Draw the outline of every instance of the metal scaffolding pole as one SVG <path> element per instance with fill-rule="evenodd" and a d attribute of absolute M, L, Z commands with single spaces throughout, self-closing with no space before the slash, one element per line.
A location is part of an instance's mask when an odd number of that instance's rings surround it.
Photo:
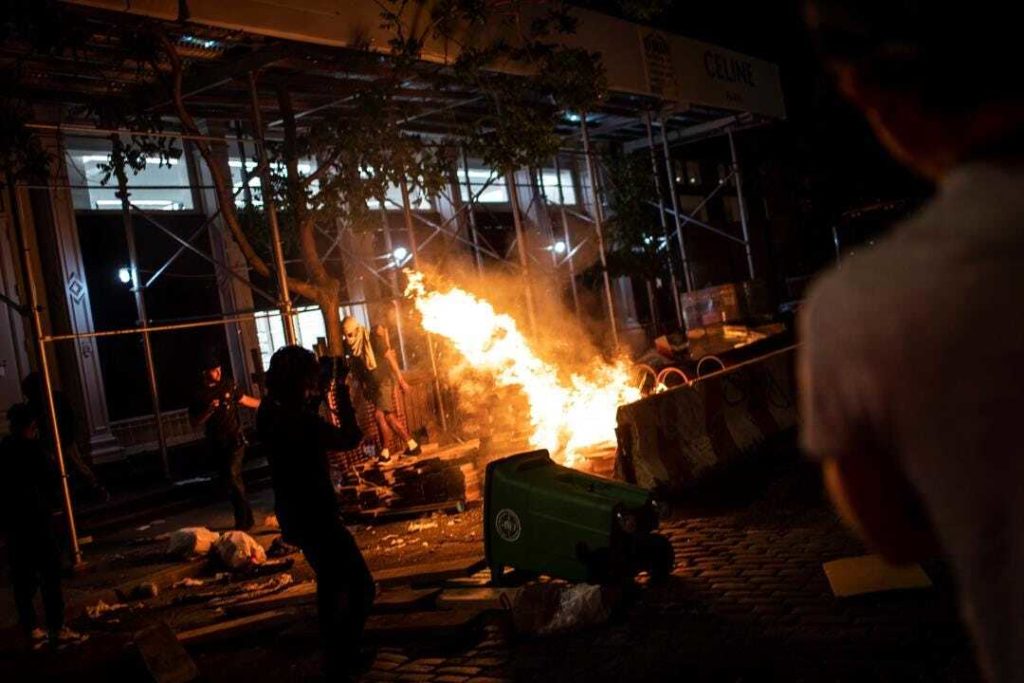
<path fill-rule="evenodd" d="M 390 282 L 392 289 L 392 303 L 395 311 L 399 350 L 403 369 L 408 369 L 408 363 L 404 339 L 402 322 L 401 297 L 399 286 L 397 270 L 397 263 L 390 269 Z M 384 202 L 380 202 L 380 210 L 382 227 L 389 259 L 394 259 L 394 248 L 387 211 Z"/>
<path fill-rule="evenodd" d="M 585 113 L 581 117 L 581 123 L 582 139 L 594 202 L 594 224 L 602 272 L 605 295 L 613 346 L 616 351 L 619 345 L 613 297 L 608 269 L 603 234 L 603 211 L 598 180 L 596 164 L 594 163 Z"/>
<path fill-rule="evenodd" d="M 148 317 L 145 304 L 144 289 L 139 278 L 138 260 L 131 206 L 127 184 L 127 179 L 123 166 L 115 168 L 118 185 L 117 197 L 121 200 L 122 216 L 128 253 L 130 277 L 142 339 L 149 387 L 164 478 L 170 479 L 170 472 L 165 431 L 164 430 L 150 336 L 148 329 Z M 121 144 L 119 138 L 114 138 L 115 147 Z"/>
<path fill-rule="evenodd" d="M 561 167 L 557 154 L 554 159 L 557 182 L 560 215 L 563 231 L 563 238 L 566 249 L 567 259 L 569 270 L 570 282 L 574 308 L 577 318 L 580 316 L 580 305 L 575 277 L 574 254 L 570 233 L 568 218 L 565 208 L 565 199 L 562 184 Z"/>
<path fill-rule="evenodd" d="M 659 218 L 662 229 L 662 234 L 666 241 L 666 245 L 671 242 L 665 212 L 664 200 L 659 177 L 659 172 L 653 136 L 651 112 L 647 112 L 645 118 L 646 129 L 649 145 L 649 150 L 652 166 L 653 177 L 658 200 Z M 682 308 L 679 296 L 679 288 L 675 273 L 674 265 L 671 258 L 668 258 L 668 266 L 674 307 L 678 328 L 682 329 L 684 325 L 682 314 Z"/>
<path fill-rule="evenodd" d="M 419 258 L 407 181 L 403 176 L 400 182 L 400 189 L 402 197 L 403 214 L 409 238 L 413 267 L 419 270 Z M 426 332 L 427 347 L 434 381 L 435 397 L 437 402 L 439 415 L 442 431 L 447 431 L 447 420 L 438 370 L 434 351 L 434 347 L 431 334 Z"/>
<path fill-rule="evenodd" d="M 510 205 L 512 212 L 521 272 L 524 284 L 528 321 L 531 331 L 536 333 L 537 329 L 533 296 L 533 290 L 531 284 L 526 241 L 522 223 L 521 209 L 514 174 L 508 171 L 505 175 Z"/>
<path fill-rule="evenodd" d="M 10 193 L 12 223 L 20 255 L 21 266 L 25 282 L 26 308 L 30 311 L 41 372 L 43 379 L 50 431 L 54 438 L 54 448 L 61 484 L 62 506 L 66 518 L 74 565 L 79 566 L 82 562 L 82 556 L 74 514 L 67 471 L 55 406 L 54 391 L 47 352 L 40 305 L 27 242 L 22 229 L 20 218 L 20 207 L 18 199 L 18 186 L 12 184 Z"/>
<path fill-rule="evenodd" d="M 474 257 L 478 275 L 482 277 L 483 273 L 483 261 L 479 243 L 475 215 L 475 199 L 470 180 L 469 171 L 468 156 L 464 147 L 460 147 L 463 171 L 465 180 L 468 207 L 467 208 L 468 223 L 471 234 L 471 239 L 474 251 Z"/>
<path fill-rule="evenodd" d="M 685 288 L 689 293 L 694 287 L 693 280 L 688 261 L 682 229 L 682 222 L 680 218 L 680 214 L 672 167 L 671 157 L 668 142 L 667 129 L 663 117 L 659 116 L 659 120 L 662 130 L 661 138 L 667 181 L 667 189 L 671 199 L 672 210 L 676 228 L 676 236 L 682 262 Z"/>
<path fill-rule="evenodd" d="M 255 74 L 250 71 L 248 77 L 251 99 L 253 130 L 259 155 L 261 194 L 270 229 L 276 273 L 280 297 L 279 305 L 287 345 L 295 345 L 297 341 L 293 318 L 293 314 L 277 214 L 273 194 L 268 157 L 266 149 L 262 117 L 260 110 Z"/>
<path fill-rule="evenodd" d="M 737 193 L 737 200 L 739 207 L 743 239 L 748 266 L 749 277 L 752 281 L 755 277 L 755 272 L 753 258 L 749 233 L 748 216 L 743 192 L 741 172 L 732 131 L 727 133 L 732 161 L 733 172 L 735 180 Z"/>

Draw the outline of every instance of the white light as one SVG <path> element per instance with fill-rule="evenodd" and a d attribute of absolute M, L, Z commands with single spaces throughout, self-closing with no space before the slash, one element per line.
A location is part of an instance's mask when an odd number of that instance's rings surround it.
<path fill-rule="evenodd" d="M 409 256 L 408 250 L 405 247 L 399 246 L 393 250 L 392 255 L 394 261 L 397 266 L 401 266 Z"/>
<path fill-rule="evenodd" d="M 129 284 L 132 280 L 130 268 L 126 267 L 121 267 L 118 271 L 118 278 L 121 283 L 125 284 Z"/>
<path fill-rule="evenodd" d="M 582 120 L 580 114 L 573 112 L 565 112 L 565 119 L 570 122 L 574 123 L 578 123 Z"/>
<path fill-rule="evenodd" d="M 563 241 L 557 241 L 553 246 L 554 252 L 557 254 L 564 254 L 567 250 L 567 244 Z"/>

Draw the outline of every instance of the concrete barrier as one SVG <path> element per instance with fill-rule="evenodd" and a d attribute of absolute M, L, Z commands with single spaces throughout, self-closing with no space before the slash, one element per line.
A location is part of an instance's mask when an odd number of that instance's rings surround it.
<path fill-rule="evenodd" d="M 619 408 L 617 415 L 618 450 L 616 455 L 615 476 L 631 483 L 672 494 L 681 492 L 697 484 L 708 476 L 754 452 L 768 439 L 795 426 L 797 421 L 794 373 L 795 349 L 790 348 L 768 354 L 685 385 L 656 394 Z"/>

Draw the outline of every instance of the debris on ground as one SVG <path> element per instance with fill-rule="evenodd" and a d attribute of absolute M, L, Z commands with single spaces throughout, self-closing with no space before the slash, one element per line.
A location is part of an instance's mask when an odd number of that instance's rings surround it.
<path fill-rule="evenodd" d="M 431 519 L 427 519 L 425 520 L 417 520 L 409 523 L 405 529 L 409 532 L 418 532 L 439 527 L 437 520 Z"/>
<path fill-rule="evenodd" d="M 129 605 L 124 603 L 117 603 L 109 604 L 102 600 L 100 600 L 94 605 L 86 607 L 86 612 L 89 618 L 94 620 L 102 617 L 107 614 L 124 610 L 129 609 Z"/>
<path fill-rule="evenodd" d="M 269 514 L 264 518 L 263 525 L 265 527 L 275 529 L 279 528 L 279 523 L 276 514 Z"/>
<path fill-rule="evenodd" d="M 146 545 L 169 541 L 171 534 L 169 533 L 163 533 L 155 535 L 138 537 L 128 540 L 128 545 L 137 546 Z"/>
<path fill-rule="evenodd" d="M 184 587 L 199 587 L 204 586 L 207 582 L 207 580 L 186 577 L 172 584 L 172 588 L 176 589 Z"/>
<path fill-rule="evenodd" d="M 213 544 L 217 556 L 225 566 L 235 571 L 241 570 L 254 565 L 260 565 L 266 562 L 267 554 L 263 547 L 254 539 L 243 531 L 229 531 L 220 536 Z"/>
<path fill-rule="evenodd" d="M 605 623 L 609 618 L 619 596 L 618 592 L 608 587 L 588 584 L 569 585 L 561 583 L 550 582 L 532 584 L 522 587 L 510 602 L 514 626 L 518 633 L 544 636 L 571 632 Z"/>
<path fill-rule="evenodd" d="M 168 539 L 168 554 L 175 557 L 185 558 L 197 555 L 204 555 L 208 553 L 215 542 L 220 538 L 219 534 L 204 527 L 185 527 L 171 533 Z"/>
<path fill-rule="evenodd" d="M 253 582 L 245 584 L 229 594 L 211 600 L 208 606 L 216 608 L 266 597 L 280 592 L 295 583 L 291 574 L 285 573 L 261 582 Z"/>
<path fill-rule="evenodd" d="M 280 536 L 273 539 L 267 552 L 268 557 L 275 558 L 285 557 L 300 552 L 298 547 L 288 543 Z"/>

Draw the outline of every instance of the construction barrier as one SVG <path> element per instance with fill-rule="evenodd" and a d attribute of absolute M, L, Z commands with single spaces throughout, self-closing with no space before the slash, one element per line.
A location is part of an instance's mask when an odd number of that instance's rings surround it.
<path fill-rule="evenodd" d="M 797 421 L 794 373 L 795 350 L 791 348 L 761 357 L 620 407 L 617 414 L 618 447 L 614 476 L 630 483 L 671 494 L 686 490 L 709 475 L 753 452 L 769 438 L 795 426 Z"/>

